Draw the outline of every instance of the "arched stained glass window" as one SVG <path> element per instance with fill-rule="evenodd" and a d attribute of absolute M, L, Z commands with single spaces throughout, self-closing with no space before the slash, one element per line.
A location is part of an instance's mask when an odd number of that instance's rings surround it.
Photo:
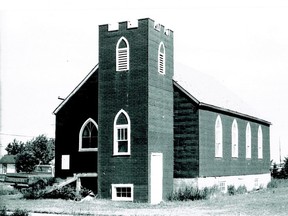
<path fill-rule="evenodd" d="M 121 109 L 117 114 L 115 117 L 114 122 L 114 139 L 113 154 L 116 155 L 130 155 L 130 119 L 128 115 L 128 113 Z"/>
<path fill-rule="evenodd" d="M 221 117 L 218 115 L 216 119 L 215 126 L 215 157 L 223 157 L 223 135 L 222 124 Z"/>
<path fill-rule="evenodd" d="M 246 128 L 246 157 L 247 159 L 251 159 L 251 127 L 249 122 L 248 121 Z"/>
<path fill-rule="evenodd" d="M 258 128 L 258 159 L 262 159 L 263 157 L 263 139 L 262 128 L 260 125 Z"/>
<path fill-rule="evenodd" d="M 232 135 L 232 157 L 237 158 L 238 156 L 238 125 L 236 119 L 233 120 L 231 131 L 232 131 L 231 137 Z"/>
<path fill-rule="evenodd" d="M 79 151 L 97 151 L 98 149 L 98 127 L 96 123 L 93 119 L 90 118 L 85 121 L 80 130 L 79 137 Z"/>

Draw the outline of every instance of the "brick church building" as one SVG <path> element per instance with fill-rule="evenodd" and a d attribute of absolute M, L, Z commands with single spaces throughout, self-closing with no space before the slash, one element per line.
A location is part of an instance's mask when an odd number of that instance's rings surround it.
<path fill-rule="evenodd" d="M 158 203 L 163 200 L 175 189 L 189 185 L 196 185 L 200 187 L 218 185 L 224 192 L 228 185 L 245 185 L 249 189 L 266 186 L 270 179 L 269 167 L 270 163 L 270 145 L 269 122 L 236 109 L 231 109 L 220 102 L 213 104 L 208 101 L 202 101 L 190 88 L 201 81 L 195 78 L 189 83 L 186 76 L 183 82 L 175 78 L 177 73 L 181 73 L 181 69 L 174 71 L 173 32 L 149 19 L 142 19 L 137 22 L 120 22 L 117 26 L 105 25 L 99 25 L 99 62 L 84 79 L 62 102 L 54 112 L 56 116 L 55 167 L 55 177 L 67 178 L 78 174 L 83 186 L 94 190 L 100 197 L 115 200 Z"/>

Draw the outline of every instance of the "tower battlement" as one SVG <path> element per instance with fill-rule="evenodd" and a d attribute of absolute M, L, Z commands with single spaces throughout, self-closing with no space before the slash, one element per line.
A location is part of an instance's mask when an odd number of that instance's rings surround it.
<path fill-rule="evenodd" d="M 132 20 L 128 21 L 119 22 L 107 24 L 101 25 L 99 26 L 105 27 L 108 29 L 106 30 L 110 32 L 115 31 L 119 31 L 119 29 L 123 29 L 121 30 L 128 29 L 135 29 L 142 25 L 140 24 L 148 19 L 153 25 L 153 27 L 156 31 L 161 32 L 168 36 L 172 35 L 173 33 L 173 31 L 167 28 L 163 25 L 149 18 L 145 18 L 145 19 Z"/>

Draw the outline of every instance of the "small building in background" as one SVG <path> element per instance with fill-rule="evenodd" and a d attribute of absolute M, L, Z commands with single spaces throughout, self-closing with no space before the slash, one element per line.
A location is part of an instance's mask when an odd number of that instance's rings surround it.
<path fill-rule="evenodd" d="M 14 155 L 4 155 L 0 160 L 0 174 L 12 173 L 16 173 L 15 162 L 17 161 L 15 160 L 16 156 Z"/>

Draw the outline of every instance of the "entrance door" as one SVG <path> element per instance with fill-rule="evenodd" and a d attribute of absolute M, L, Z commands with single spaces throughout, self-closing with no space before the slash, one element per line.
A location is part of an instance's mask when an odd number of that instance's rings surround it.
<path fill-rule="evenodd" d="M 163 154 L 161 153 L 151 153 L 151 193 L 150 201 L 151 199 L 151 204 L 157 204 L 161 202 L 162 201 L 163 187 Z"/>

